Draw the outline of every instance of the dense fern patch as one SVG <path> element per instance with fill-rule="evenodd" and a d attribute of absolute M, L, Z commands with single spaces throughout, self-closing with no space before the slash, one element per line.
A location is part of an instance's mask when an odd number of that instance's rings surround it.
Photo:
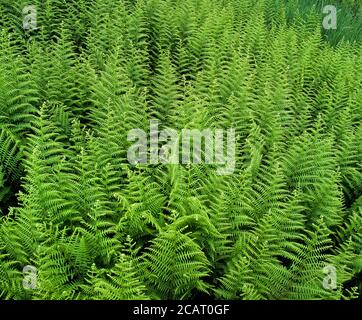
<path fill-rule="evenodd" d="M 251 0 L 46 0 L 31 0 L 36 9 L 37 28 L 30 31 L 23 30 L 23 9 L 30 1 L 1 0 L 0 8 L 0 298 L 5 299 L 189 299 L 204 296 L 219 299 L 348 299 L 362 297 L 362 76 L 361 9 L 357 1 L 338 1 L 344 11 L 342 26 L 348 28 L 345 35 L 322 30 L 320 10 L 304 10 L 299 1 Z M 236 167 L 232 175 L 218 175 L 212 166 L 205 164 L 184 165 L 172 164 L 131 165 L 127 159 L 128 131 L 138 128 L 148 131 L 150 119 L 157 119 L 161 127 L 175 129 L 234 128 L 236 133 Z"/>

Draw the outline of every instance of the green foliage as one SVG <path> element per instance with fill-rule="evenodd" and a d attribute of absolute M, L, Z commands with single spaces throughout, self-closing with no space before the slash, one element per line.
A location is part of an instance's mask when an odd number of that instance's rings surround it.
<path fill-rule="evenodd" d="M 194 299 L 207 296 L 219 299 L 343 299 L 362 298 L 362 87 L 361 6 L 359 1 L 338 1 L 338 30 L 323 30 L 321 9 L 326 1 L 228 0 L 120 0 L 31 1 L 37 10 L 37 30 L 23 31 L 22 10 L 28 0 L 1 0 L 0 8 L 0 299 Z M 213 165 L 201 164 L 129 164 L 126 153 L 131 144 L 126 135 L 133 129 L 149 130 L 150 119 L 158 119 L 160 129 L 236 129 L 235 170 L 231 175 L 217 175 Z M 25 266 L 36 267 L 36 283 L 32 289 L 23 285 Z M 325 267 L 336 268 L 335 289 L 325 287 Z"/>

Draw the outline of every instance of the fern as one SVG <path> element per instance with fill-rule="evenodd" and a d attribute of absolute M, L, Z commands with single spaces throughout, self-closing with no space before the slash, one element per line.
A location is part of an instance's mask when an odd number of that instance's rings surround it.
<path fill-rule="evenodd" d="M 23 30 L 23 8 L 30 3 L 22 0 L 1 0 L 0 8 L 0 299 L 104 300 L 137 299 L 194 299 L 207 297 L 213 299 L 274 300 L 357 299 L 362 295 L 362 114 L 361 110 L 362 92 L 361 7 L 356 0 L 338 0 L 338 30 L 322 30 L 324 1 L 241 0 L 119 0 L 64 0 L 31 1 L 36 9 L 37 29 Z M 185 129 L 235 130 L 235 170 L 229 175 L 218 175 L 218 165 L 205 163 L 128 163 L 128 151 L 133 145 L 128 136 L 132 129 L 143 130 L 148 139 L 151 120 L 158 120 L 159 129 L 174 129 L 182 139 Z M 28 289 L 25 266 L 35 270 L 35 285 Z M 336 272 L 334 281 L 327 283 L 326 268 Z M 153 153 L 147 140 L 146 158 Z M 205 159 L 206 151 L 202 151 L 200 161 Z"/>

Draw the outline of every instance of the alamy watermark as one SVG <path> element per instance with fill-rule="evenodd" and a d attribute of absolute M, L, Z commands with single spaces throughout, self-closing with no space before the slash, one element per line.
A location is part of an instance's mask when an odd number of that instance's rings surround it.
<path fill-rule="evenodd" d="M 133 129 L 129 131 L 127 139 L 135 143 L 128 149 L 127 157 L 129 162 L 133 164 L 199 164 L 203 163 L 208 164 L 213 164 L 218 166 L 217 171 L 217 175 L 228 175 L 233 173 L 235 168 L 235 146 L 236 142 L 234 129 L 228 129 L 225 136 L 224 129 L 217 129 L 213 130 L 209 128 L 203 130 L 191 129 L 182 129 L 180 134 L 176 129 L 167 128 L 160 131 L 158 121 L 154 119 L 150 121 L 150 130 L 148 135 L 143 129 Z M 226 148 L 224 145 L 224 138 L 226 138 Z"/>
<path fill-rule="evenodd" d="M 322 10 L 323 14 L 327 14 L 326 15 L 323 20 L 323 28 L 327 30 L 331 30 L 330 29 L 336 30 L 337 28 L 337 11 L 336 6 L 332 5 L 325 5 Z"/>
<path fill-rule="evenodd" d="M 38 285 L 37 280 L 37 271 L 36 267 L 29 265 L 28 265 L 23 268 L 23 279 L 22 283 L 24 288 L 26 289 L 30 289 L 34 290 L 37 289 Z"/>
<path fill-rule="evenodd" d="M 36 6 L 34 5 L 28 5 L 24 7 L 22 11 L 23 15 L 23 29 L 26 31 L 30 31 L 37 30 L 37 13 Z M 326 15 L 323 19 L 323 28 L 327 30 L 333 29 L 333 30 L 337 29 L 337 10 L 336 6 L 332 5 L 327 5 L 322 8 L 322 12 Z"/>
<path fill-rule="evenodd" d="M 23 15 L 23 29 L 28 32 L 32 31 L 37 30 L 37 11 L 35 6 L 33 5 L 27 5 L 29 6 L 25 6 L 22 11 Z"/>
<path fill-rule="evenodd" d="M 327 290 L 333 290 L 337 289 L 337 272 L 335 267 L 331 265 L 328 265 L 323 268 L 323 273 L 326 274 L 326 275 L 323 280 L 323 288 Z"/>

